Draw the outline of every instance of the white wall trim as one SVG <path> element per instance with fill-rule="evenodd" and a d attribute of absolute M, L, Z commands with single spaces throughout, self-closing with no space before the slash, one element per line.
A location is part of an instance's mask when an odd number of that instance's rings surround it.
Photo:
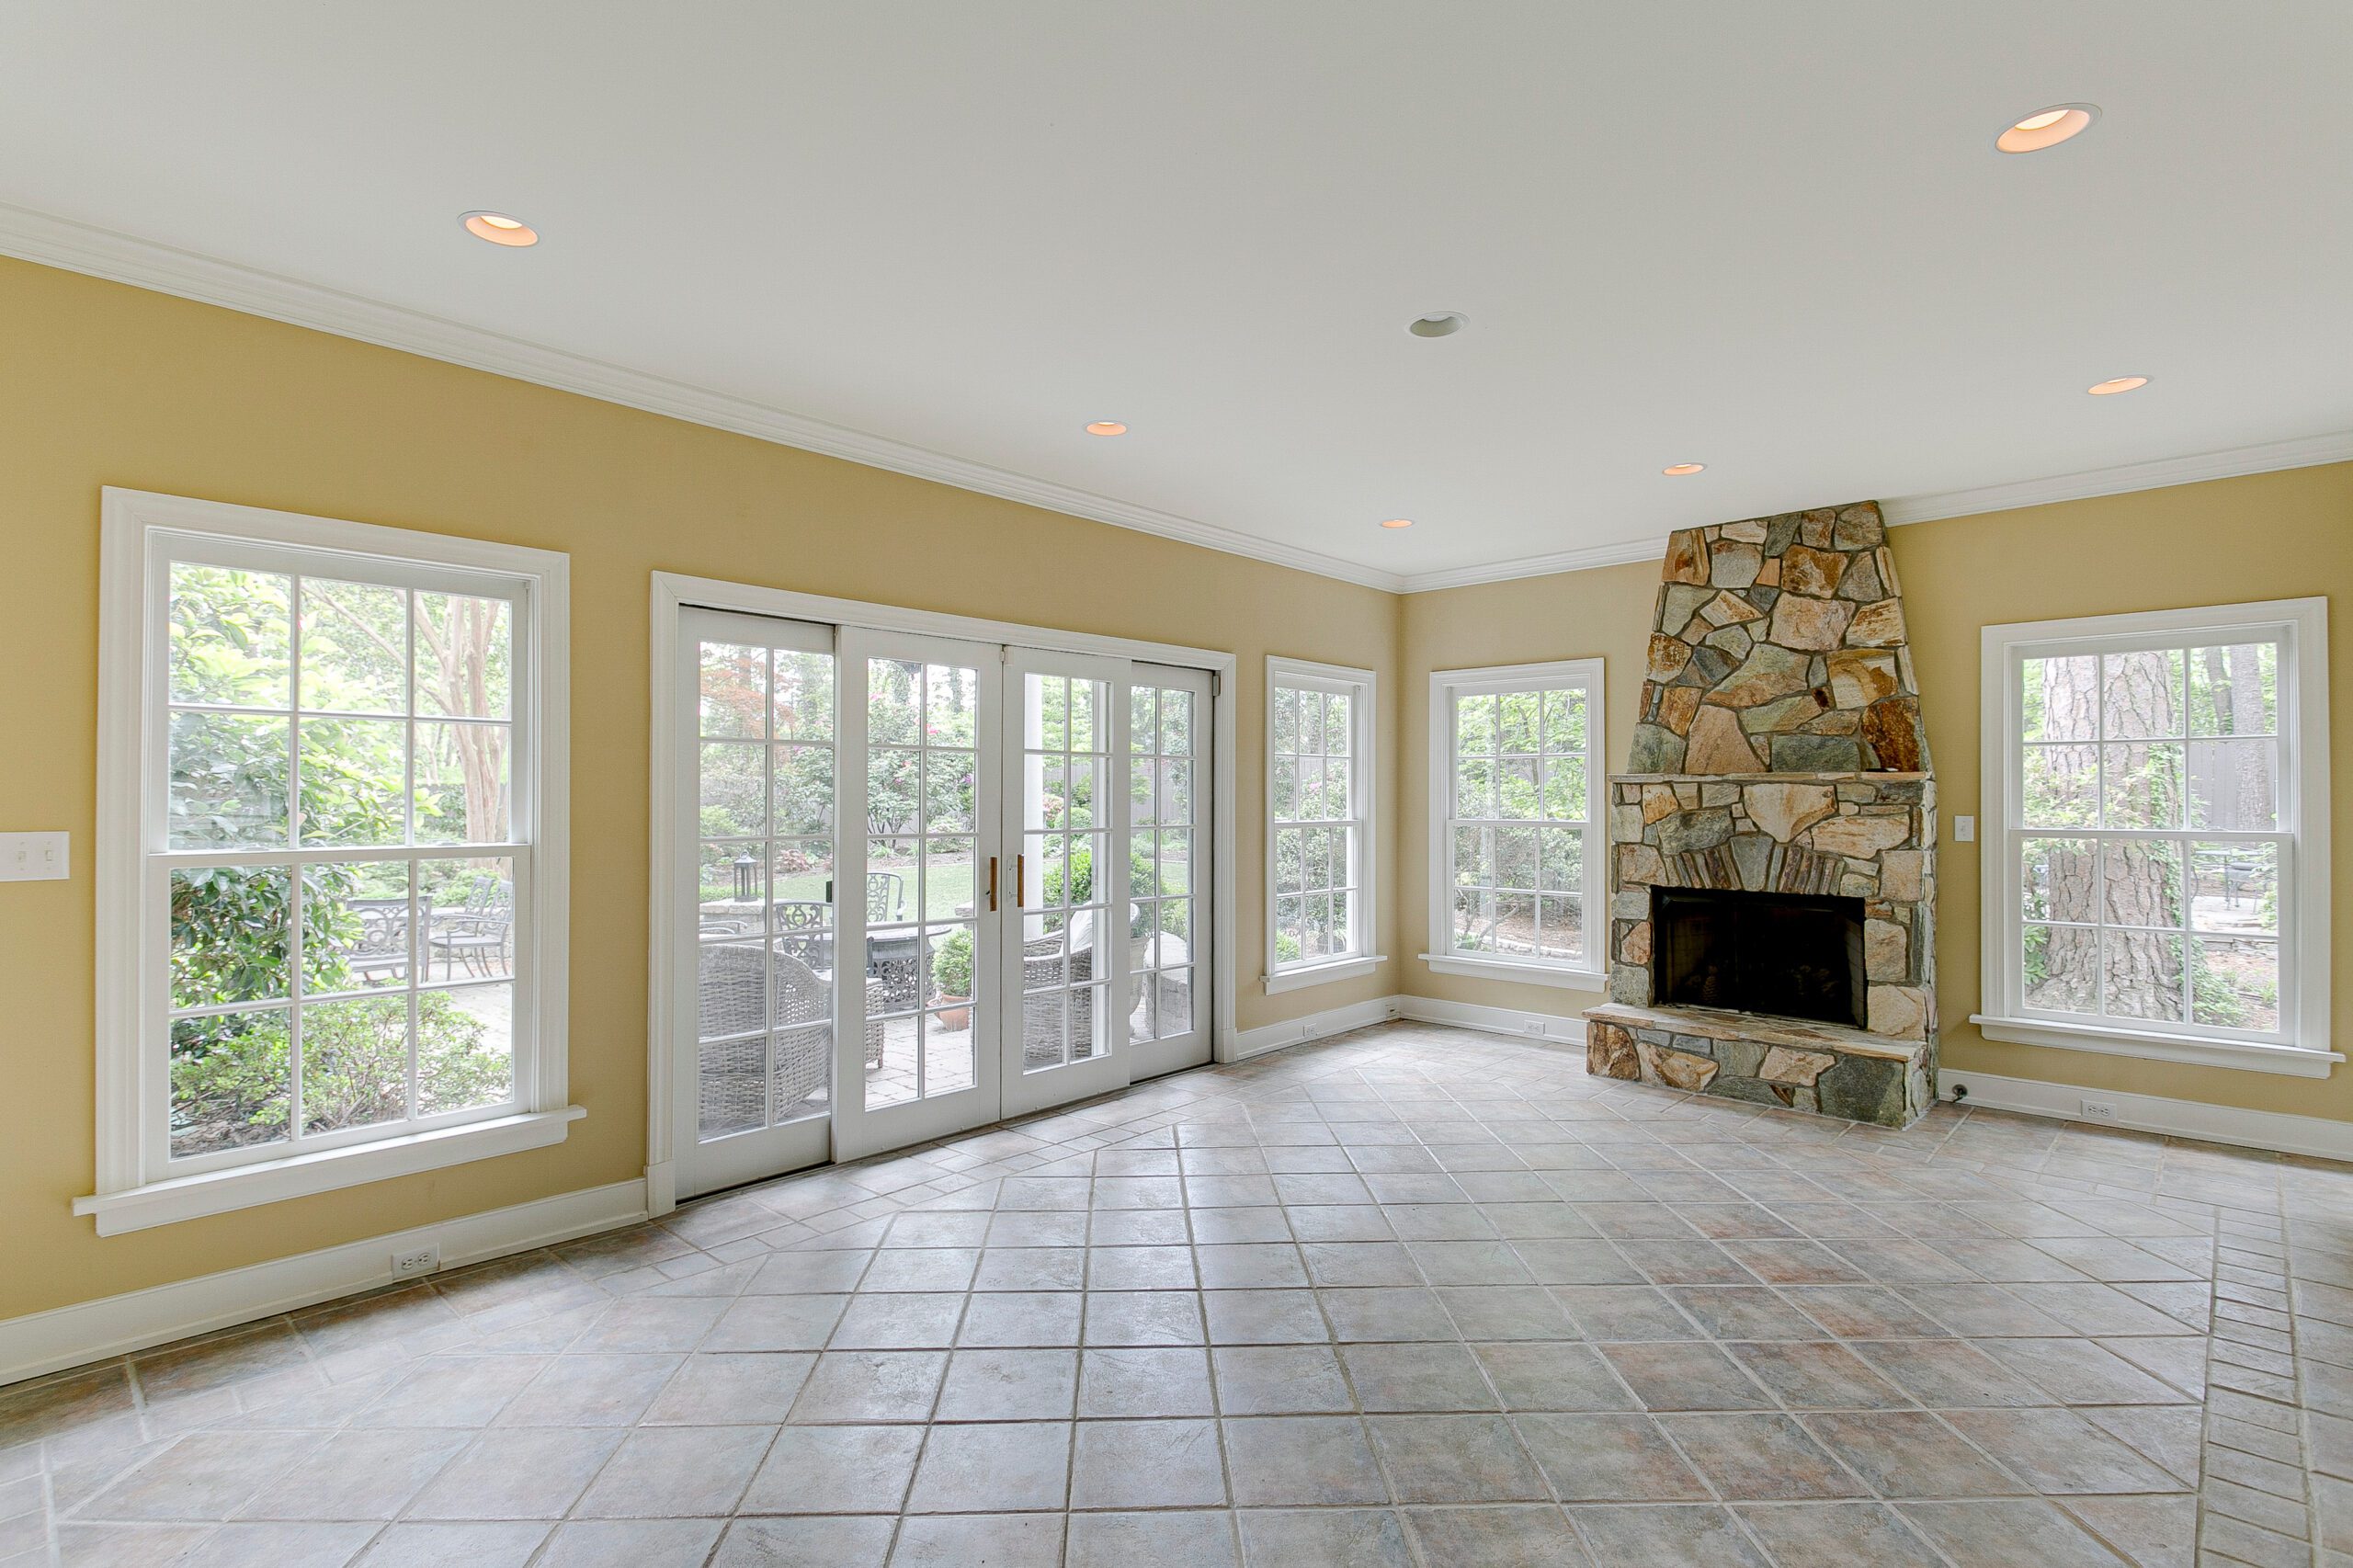
<path fill-rule="evenodd" d="M 1902 525 L 2329 463 L 2353 460 L 2353 431 L 2337 431 L 2306 437 L 2064 474 L 2009 483 L 1883 500 L 1881 513 L 1890 525 Z"/>
<path fill-rule="evenodd" d="M 655 414 L 1183 542 L 1392 592 L 1404 581 L 1399 575 L 1317 551 L 890 439 L 742 398 L 115 232 L 0 203 L 0 254 L 290 324 Z"/>
<path fill-rule="evenodd" d="M 1232 1061 L 1247 1060 L 1274 1051 L 1383 1022 L 1400 1016 L 1400 997 L 1377 997 L 1276 1023 L 1263 1025 L 1240 1031 Z"/>
<path fill-rule="evenodd" d="M 1884 520 L 1892 527 L 2252 474 L 2353 460 L 2353 429 L 2293 439 L 1972 488 L 1891 498 L 1880 502 Z M 1648 538 L 1471 566 L 1404 575 L 1394 591 L 1409 594 L 1566 573 L 1629 562 L 1656 561 L 1664 554 L 1666 533 Z"/>
<path fill-rule="evenodd" d="M 633 1180 L 567 1193 L 252 1266 L 0 1321 L 0 1384 L 142 1349 L 186 1336 L 290 1311 L 391 1282 L 393 1255 L 438 1245 L 443 1268 L 490 1259 L 630 1224 L 645 1217 L 644 1182 Z"/>
<path fill-rule="evenodd" d="M 1949 1099 L 1956 1085 L 1968 1088 L 1964 1105 L 2074 1120 L 2096 1126 L 2115 1125 L 2165 1135 L 2339 1160 L 2353 1160 L 2353 1123 L 2326 1118 L 2253 1110 L 2165 1097 L 1945 1068 L 1938 1073 L 1939 1097 Z M 2086 1098 L 2117 1107 L 2114 1122 L 2092 1121 L 2081 1113 Z"/>
<path fill-rule="evenodd" d="M 1398 996 L 1401 1016 L 1418 1021 L 1445 1024 L 1497 1034 L 1529 1042 L 1575 1045 L 1584 1043 L 1586 1029 L 1583 1018 L 1414 995 Z"/>

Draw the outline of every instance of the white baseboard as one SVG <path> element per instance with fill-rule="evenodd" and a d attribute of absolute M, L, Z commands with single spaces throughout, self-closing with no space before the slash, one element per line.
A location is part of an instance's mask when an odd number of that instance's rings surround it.
<path fill-rule="evenodd" d="M 298 1256 L 0 1321 L 0 1385 L 296 1309 L 391 1282 L 393 1255 L 436 1245 L 445 1268 L 513 1254 L 631 1223 L 645 1218 L 645 1184 L 642 1179 L 589 1188 Z"/>
<path fill-rule="evenodd" d="M 649 1217 L 657 1218 L 674 1211 L 677 1206 L 676 1161 L 662 1161 L 645 1166 L 645 1210 Z"/>
<path fill-rule="evenodd" d="M 1946 1068 L 1938 1073 L 1938 1096 L 1950 1100 L 1954 1087 L 1965 1086 L 1968 1092 L 1962 1104 L 2100 1125 L 2109 1125 L 2214 1142 L 2341 1160 L 2353 1160 L 2353 1123 L 2318 1117 L 2251 1110 L 2197 1102 Z M 2085 1116 L 2082 1105 L 2087 1099 L 2115 1106 L 2117 1113 L 2112 1121 Z"/>
<path fill-rule="evenodd" d="M 1281 1022 L 1242 1030 L 1236 1034 L 1233 1060 L 1241 1061 L 1299 1043 L 1352 1030 L 1401 1016 L 1398 997 L 1379 997 Z"/>
<path fill-rule="evenodd" d="M 1529 1040 L 1554 1043 L 1579 1044 L 1585 1040 L 1585 1026 L 1583 1018 L 1411 995 L 1398 996 L 1401 1016 L 1419 1021 L 1447 1024 Z"/>

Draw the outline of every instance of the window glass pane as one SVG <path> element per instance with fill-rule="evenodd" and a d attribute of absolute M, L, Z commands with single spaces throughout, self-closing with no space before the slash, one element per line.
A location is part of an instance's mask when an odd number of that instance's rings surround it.
<path fill-rule="evenodd" d="M 494 719 L 508 717 L 511 679 L 511 607 L 504 600 L 424 592 L 415 597 L 415 657 L 416 712 Z"/>
<path fill-rule="evenodd" d="M 2157 829 L 2176 827 L 2181 824 L 2183 800 L 2183 747 L 2177 743 L 2110 744 L 2102 747 L 2105 796 L 2102 824 L 2109 828 Z"/>
<path fill-rule="evenodd" d="M 407 985 L 415 960 L 410 903 L 411 865 L 405 861 L 339 862 L 313 864 L 303 869 L 302 984 L 305 995 Z"/>
<path fill-rule="evenodd" d="M 2278 929 L 2278 846 L 2270 844 L 2194 844 L 2191 850 L 2192 873 L 2190 886 L 2192 925 L 2200 930 L 2230 933 L 2275 933 Z"/>
<path fill-rule="evenodd" d="M 765 739 L 769 694 L 769 651 L 763 647 L 703 641 L 699 645 L 699 725 L 702 736 Z"/>
<path fill-rule="evenodd" d="M 2191 735 L 2260 735 L 2276 733 L 2277 643 L 2264 643 L 2196 647 L 2188 651 L 2190 722 Z"/>
<path fill-rule="evenodd" d="M 2174 841 L 2108 840 L 2101 845 L 2106 920 L 2112 925 L 2176 927 L 2182 924 L 2182 870 L 2179 844 Z"/>
<path fill-rule="evenodd" d="M 2190 826 L 2238 830 L 2270 830 L 2276 826 L 2277 740 L 2191 741 L 2188 748 Z"/>
<path fill-rule="evenodd" d="M 1324 749 L 1325 716 L 1331 698 L 1329 694 L 1302 690 L 1300 700 L 1301 710 L 1300 749 L 1305 755 L 1321 755 Z"/>
<path fill-rule="evenodd" d="M 925 827 L 929 832 L 970 831 L 973 824 L 977 774 L 974 753 L 959 750 L 943 750 L 927 753 L 924 760 L 925 799 Z"/>
<path fill-rule="evenodd" d="M 1322 804 L 1315 809 L 1315 814 L 1327 821 L 1352 817 L 1352 764 L 1347 758 L 1326 758 L 1324 763 Z"/>
<path fill-rule="evenodd" d="M 1507 756 L 1529 756 L 1539 751 L 1540 699 L 1535 692 L 1518 691 L 1501 695 L 1498 700 L 1498 744 L 1500 752 Z"/>
<path fill-rule="evenodd" d="M 396 588 L 305 577 L 300 590 L 301 706 L 307 710 L 397 713 L 408 711 L 408 592 Z"/>
<path fill-rule="evenodd" d="M 2109 930 L 2102 933 L 2102 950 L 2106 984 L 2104 1011 L 2108 1016 L 2157 1021 L 2177 1021 L 2182 1017 L 2183 938 L 2168 934 Z"/>
<path fill-rule="evenodd" d="M 2191 939 L 2192 983 L 2192 1022 L 2211 1027 L 2269 1032 L 2279 1028 L 2279 944 L 2271 941 L 2207 938 Z"/>
<path fill-rule="evenodd" d="M 1158 891 L 1165 895 L 1189 892 L 1192 886 L 1189 855 L 1191 835 L 1188 829 L 1163 829 L 1158 835 Z"/>
<path fill-rule="evenodd" d="M 1071 750 L 1074 752 L 1097 752 L 1103 749 L 1098 740 L 1095 717 L 1103 690 L 1102 683 L 1081 678 L 1071 681 L 1069 727 Z"/>
<path fill-rule="evenodd" d="M 770 1039 L 770 1054 L 772 1121 L 776 1126 L 827 1114 L 834 1062 L 834 1031 L 829 1023 L 780 1030 Z"/>
<path fill-rule="evenodd" d="M 1453 948 L 1458 951 L 1495 951 L 1496 948 L 1498 913 L 1496 896 L 1493 892 L 1483 888 L 1466 887 L 1458 890 L 1454 896 Z"/>
<path fill-rule="evenodd" d="M 2022 932 L 2023 996 L 2026 1006 L 2039 1010 L 2086 1015 L 2097 1011 L 2098 992 L 2098 931 L 2087 928 L 2028 925 Z"/>
<path fill-rule="evenodd" d="M 873 1108 L 911 1102 L 919 1096 L 921 1016 L 916 1014 L 876 1018 L 870 1005 L 869 1036 L 880 1035 L 880 1051 L 870 1043 L 864 1097 L 867 1106 Z"/>
<path fill-rule="evenodd" d="M 290 1009 L 278 1009 L 178 1019 L 171 1025 L 169 1140 L 172 1157 L 185 1158 L 285 1142 L 289 1136 L 291 1104 Z"/>
<path fill-rule="evenodd" d="M 1494 871 L 1492 847 L 1493 829 L 1481 827 L 1457 827 L 1454 831 L 1454 863 L 1453 881 L 1457 886 L 1488 886 L 1494 884 Z"/>
<path fill-rule="evenodd" d="M 926 839 L 923 868 L 923 918 L 933 921 L 972 916 L 975 907 L 975 841 L 968 836 Z"/>
<path fill-rule="evenodd" d="M 1279 756 L 1274 759 L 1272 783 L 1272 814 L 1278 820 L 1298 820 L 1301 816 L 1298 784 L 1298 764 L 1296 758 L 1287 756 Z"/>
<path fill-rule="evenodd" d="M 1507 820 L 1527 821 L 1541 815 L 1537 781 L 1537 760 L 1532 757 L 1506 757 L 1501 761 L 1498 780 L 1499 815 Z"/>
<path fill-rule="evenodd" d="M 1455 789 L 1456 798 L 1455 815 L 1465 818 L 1490 819 L 1499 814 L 1496 790 L 1497 763 L 1487 757 L 1467 756 L 1457 761 Z"/>
<path fill-rule="evenodd" d="M 1192 788 L 1193 765 L 1189 762 L 1171 760 L 1164 765 L 1159 820 L 1173 823 L 1188 823 L 1193 820 L 1194 801 Z"/>
<path fill-rule="evenodd" d="M 2094 840 L 2035 838 L 2022 841 L 2023 914 L 2029 919 L 2091 923 L 2096 917 Z"/>
<path fill-rule="evenodd" d="M 1154 751 L 1158 742 L 1155 698 L 1158 688 L 1139 685 L 1130 687 L 1130 751 L 1134 754 L 1149 754 Z"/>
<path fill-rule="evenodd" d="M 831 653 L 777 650 L 772 654 L 774 665 L 774 739 L 827 743 L 834 739 L 834 699 L 835 660 Z"/>
<path fill-rule="evenodd" d="M 2097 824 L 2097 747 L 2088 744 L 2032 745 L 2025 747 L 2023 761 L 2023 821 L 2032 826 L 2088 826 Z"/>
<path fill-rule="evenodd" d="M 1347 693 L 1324 693 L 1324 750 L 1330 756 L 1346 756 L 1352 750 L 1352 699 Z"/>
<path fill-rule="evenodd" d="M 1496 830 L 1495 837 L 1496 855 L 1496 886 L 1531 891 L 1538 886 L 1539 830 L 1527 827 L 1508 827 Z"/>
<path fill-rule="evenodd" d="M 1552 820 L 1581 821 L 1586 818 L 1587 803 L 1584 758 L 1576 756 L 1558 756 L 1547 759 L 1542 815 Z"/>
<path fill-rule="evenodd" d="M 915 831 L 920 818 L 921 751 L 907 746 L 878 746 L 869 749 L 867 819 L 873 829 L 892 834 Z"/>
<path fill-rule="evenodd" d="M 961 1021 L 952 1014 L 934 1012 L 922 1015 L 923 1050 L 922 1093 L 926 1098 L 972 1089 L 975 1082 L 975 1046 L 968 1017 Z"/>
<path fill-rule="evenodd" d="M 299 840 L 305 845 L 351 846 L 403 844 L 407 831 L 402 801 L 406 779 L 405 748 L 410 726 L 404 720 L 305 718 L 300 727 Z"/>
<path fill-rule="evenodd" d="M 708 933 L 698 949 L 698 1038 L 707 1041 L 758 1033 L 768 1027 L 767 950 L 759 941 L 736 938 L 712 940 Z M 700 1069 L 706 1079 L 704 1131 L 736 1128 L 735 1119 L 724 1112 L 711 1121 L 708 1076 L 713 1073 L 751 1073 L 756 1089 L 757 1066 L 705 1051 Z M 740 1083 L 726 1092 L 733 1096 L 745 1092 Z M 742 1125 L 757 1125 L 756 1119 Z"/>
<path fill-rule="evenodd" d="M 408 998 L 403 994 L 305 1004 L 301 1009 L 301 1037 L 302 1132 L 316 1135 L 403 1120 L 408 1114 L 409 1031 Z"/>
<path fill-rule="evenodd" d="M 171 701 L 283 710 L 290 706 L 290 625 L 291 585 L 288 576 L 177 562 L 171 567 L 171 590 L 166 609 L 168 638 L 168 695 Z"/>
<path fill-rule="evenodd" d="M 1584 830 L 1548 828 L 1540 832 L 1540 885 L 1547 891 L 1581 891 L 1584 885 Z"/>
<path fill-rule="evenodd" d="M 290 994 L 290 908 L 289 870 L 284 868 L 210 867 L 174 869 L 168 885 L 171 956 L 170 1005 L 177 1009 L 287 998 Z"/>
<path fill-rule="evenodd" d="M 1584 936 L 1581 897 L 1547 895 L 1540 899 L 1538 956 L 1545 960 L 1561 960 L 1577 958 L 1584 950 Z"/>
<path fill-rule="evenodd" d="M 502 723 L 419 722 L 415 726 L 414 766 L 416 790 L 414 843 L 498 843 L 509 838 L 511 727 Z"/>
<path fill-rule="evenodd" d="M 2093 655 L 2024 660 L 2020 667 L 2024 722 L 2022 737 L 2029 742 L 2088 741 L 2097 739 L 2097 659 Z"/>
<path fill-rule="evenodd" d="M 515 886 L 513 860 L 502 858 L 417 861 L 416 886 L 426 939 L 422 980 L 426 983 L 511 978 L 515 971 Z"/>
<path fill-rule="evenodd" d="M 1586 699 L 1583 691 L 1572 689 L 1547 690 L 1542 696 L 1545 750 L 1551 754 L 1586 752 Z"/>
<path fill-rule="evenodd" d="M 1496 749 L 1497 699 L 1492 693 L 1460 697 L 1456 700 L 1456 750 L 1459 755 L 1494 754 Z"/>
<path fill-rule="evenodd" d="M 1302 694 L 1295 688 L 1278 687 L 1275 693 L 1272 744 L 1277 753 L 1296 753 L 1300 748 L 1300 701 Z"/>
<path fill-rule="evenodd" d="M 2101 660 L 2103 738 L 2109 740 L 2173 738 L 2183 734 L 2183 653 L 2178 650 L 2149 650 L 2103 655 Z"/>
<path fill-rule="evenodd" d="M 1335 874 L 1332 852 L 1332 835 L 1323 829 L 1305 833 L 1304 858 L 1302 874 L 1302 885 L 1311 892 L 1334 885 Z"/>
<path fill-rule="evenodd" d="M 1286 895 L 1276 900 L 1276 950 L 1279 962 L 1295 961 L 1306 956 L 1306 921 L 1302 898 Z"/>
<path fill-rule="evenodd" d="M 1348 891 L 1336 891 L 1332 895 L 1327 953 L 1335 957 L 1357 951 L 1357 934 L 1353 928 L 1355 895 Z"/>
<path fill-rule="evenodd" d="M 288 846 L 287 797 L 290 725 L 288 719 L 178 711 L 170 721 L 168 803 L 170 845 L 175 848 L 211 846 L 282 847 Z"/>

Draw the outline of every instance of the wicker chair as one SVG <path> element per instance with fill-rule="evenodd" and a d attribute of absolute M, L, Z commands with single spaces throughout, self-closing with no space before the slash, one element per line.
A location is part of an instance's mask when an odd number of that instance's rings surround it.
<path fill-rule="evenodd" d="M 770 1030 L 776 1035 L 774 1103 L 780 1107 L 797 1103 L 827 1085 L 831 1073 L 829 983 L 799 959 L 754 942 L 705 946 L 700 956 L 699 995 L 702 1033 L 722 1035 Z M 760 1126 L 767 1111 L 762 1079 L 770 1053 L 765 1033 L 707 1043 L 700 1050 L 699 1125 L 708 1132 L 744 1131 Z M 883 1025 L 870 1017 L 865 1028 L 865 1063 L 870 1070 L 881 1065 L 883 1054 Z M 776 983 L 772 1011 L 767 1009 L 767 975 L 772 967 Z M 869 1009 L 877 1005 L 876 985 L 868 982 Z"/>
<path fill-rule="evenodd" d="M 1025 992 L 1087 984 L 1092 979 L 1093 948 L 1080 948 L 1064 955 L 1065 935 L 1059 934 L 1025 943 L 1022 963 Z M 1063 1033 L 1031 1018 L 1024 1007 L 1023 1061 L 1025 1068 L 1056 1065 L 1064 1061 Z"/>

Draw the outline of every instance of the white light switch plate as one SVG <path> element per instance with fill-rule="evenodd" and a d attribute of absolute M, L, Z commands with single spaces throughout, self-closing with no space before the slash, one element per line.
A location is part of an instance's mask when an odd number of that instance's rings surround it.
<path fill-rule="evenodd" d="M 1958 815 L 1954 819 L 1954 836 L 1956 843 L 1974 842 L 1976 823 L 1974 816 Z"/>
<path fill-rule="evenodd" d="M 70 835 L 64 832 L 0 833 L 0 881 L 63 880 L 69 878 Z"/>

